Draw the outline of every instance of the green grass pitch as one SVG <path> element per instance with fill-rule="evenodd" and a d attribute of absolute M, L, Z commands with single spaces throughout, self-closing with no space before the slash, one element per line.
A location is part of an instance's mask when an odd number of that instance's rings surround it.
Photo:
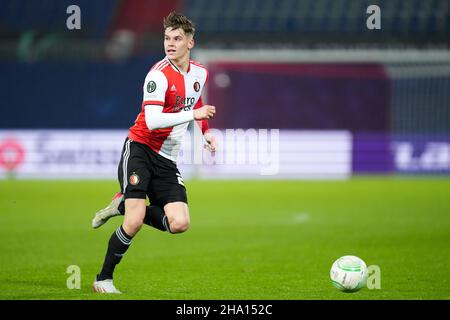
<path fill-rule="evenodd" d="M 135 238 L 125 257 L 115 270 L 115 285 L 125 294 L 110 296 L 91 293 L 91 284 L 102 263 L 109 237 L 121 223 L 123 217 L 115 217 L 99 229 L 93 230 L 90 225 L 94 212 L 108 204 L 119 184 L 113 181 L 0 181 L 0 206 L 1 228 L 0 255 L 0 299 L 296 299 L 450 299 L 450 179 L 369 177 L 362 177 L 344 181 L 187 181 L 192 226 L 187 233 L 172 235 L 144 226 Z M 347 254 L 360 256 L 369 265 L 378 265 L 381 269 L 381 289 L 364 289 L 355 293 L 342 293 L 333 287 L 329 279 L 329 271 L 334 259 Z M 68 289 L 66 268 L 75 264 L 81 269 L 81 289 Z"/>

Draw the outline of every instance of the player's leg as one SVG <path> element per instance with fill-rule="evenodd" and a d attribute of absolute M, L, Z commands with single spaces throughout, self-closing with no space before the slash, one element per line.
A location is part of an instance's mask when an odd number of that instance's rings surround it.
<path fill-rule="evenodd" d="M 112 283 L 113 275 L 115 268 L 120 262 L 131 244 L 132 239 L 140 229 L 143 223 L 143 220 L 145 216 L 146 200 L 144 199 L 125 199 L 125 215 L 123 224 L 117 228 L 110 238 L 107 250 L 101 272 L 98 274 L 93 286 L 94 291 L 99 292 L 107 292 L 104 287 L 105 285 L 114 287 Z M 118 290 L 114 288 L 111 293 L 120 293 L 113 291 Z"/>
<path fill-rule="evenodd" d="M 149 205 L 144 209 L 146 210 L 144 219 L 143 223 L 149 226 L 157 229 L 161 231 L 170 231 L 168 228 L 168 221 L 163 208 L 159 206 L 155 205 Z M 125 214 L 125 206 L 123 201 L 118 207 L 118 211 L 123 215 Z"/>
<path fill-rule="evenodd" d="M 98 228 L 104 224 L 112 217 L 124 214 L 124 200 L 123 187 L 125 182 L 127 182 L 127 176 L 124 181 L 124 163 L 129 161 L 131 145 L 131 141 L 127 138 L 124 143 L 123 148 L 121 154 L 121 158 L 118 167 L 118 175 L 121 191 L 117 193 L 113 196 L 112 200 L 109 205 L 102 209 L 97 212 L 96 213 L 92 221 L 92 226 L 94 229 Z"/>
<path fill-rule="evenodd" d="M 165 170 L 160 169 L 150 183 L 151 189 L 148 196 L 153 207 L 152 211 L 147 213 L 145 221 L 150 222 L 155 228 L 172 233 L 181 233 L 187 231 L 190 225 L 190 219 L 186 189 L 180 174 L 175 164 L 171 164 L 170 167 L 166 167 Z"/>
<path fill-rule="evenodd" d="M 190 219 L 188 205 L 184 202 L 181 201 L 168 203 L 164 206 L 164 212 L 167 217 L 169 225 L 170 231 L 172 233 L 182 233 L 188 230 L 190 223 Z"/>
<path fill-rule="evenodd" d="M 150 175 L 147 169 L 146 157 L 138 143 L 131 143 L 131 140 L 126 140 L 126 149 L 123 153 L 122 160 L 119 165 L 119 181 L 121 185 L 121 190 L 125 198 L 125 216 L 123 224 L 117 228 L 110 237 L 107 250 L 102 268 L 93 286 L 94 291 L 99 292 L 118 292 L 112 283 L 113 275 L 115 267 L 121 260 L 131 243 L 133 236 L 138 232 L 142 225 L 146 210 L 146 192 L 148 185 Z"/>
<path fill-rule="evenodd" d="M 117 216 L 122 214 L 123 215 L 125 211 L 124 204 L 124 197 L 122 193 L 118 192 L 113 196 L 112 200 L 108 206 L 98 211 L 95 215 L 92 221 L 92 226 L 94 229 L 98 228 L 104 224 L 112 217 Z"/>
<path fill-rule="evenodd" d="M 180 233 L 184 232 L 189 228 L 190 220 L 186 189 L 180 173 L 175 163 L 158 155 L 153 153 L 150 157 L 154 168 L 156 168 L 149 185 L 149 189 L 147 195 L 150 200 L 151 205 L 146 215 L 145 222 L 160 230 L 172 233 Z"/>
<path fill-rule="evenodd" d="M 143 223 L 162 231 L 166 231 L 174 233 L 180 233 L 187 230 L 190 222 L 186 191 L 181 175 L 173 162 L 162 157 L 146 147 L 147 146 L 143 146 L 147 153 L 150 160 L 151 158 L 152 167 L 157 169 L 149 184 L 148 196 L 151 201 L 151 205 L 147 206 L 145 216 Z M 102 218 L 102 222 L 99 226 L 106 222 L 110 217 L 119 214 L 124 215 L 125 211 L 124 201 L 113 201 L 107 210 L 101 211 L 111 215 L 106 219 Z"/>
<path fill-rule="evenodd" d="M 92 222 L 92 226 L 94 229 L 98 228 L 107 222 L 112 217 L 121 215 L 125 215 L 125 202 L 123 194 L 119 192 L 114 195 L 110 204 L 106 207 L 97 212 Z M 162 231 L 168 231 L 168 223 L 167 218 L 165 214 L 164 209 L 159 206 L 154 205 L 146 206 L 146 212 L 144 220 L 144 224 L 155 228 Z"/>
<path fill-rule="evenodd" d="M 164 209 L 157 205 L 150 205 L 146 207 L 146 214 L 144 220 L 144 224 L 148 225 L 152 227 L 161 231 L 166 232 L 166 231 L 171 232 L 169 225 L 168 219 L 164 211 Z"/>
<path fill-rule="evenodd" d="M 158 205 L 152 205 L 146 206 L 145 212 L 145 216 L 142 223 L 164 232 L 166 231 L 174 233 L 178 233 L 186 231 L 189 227 L 190 221 L 188 208 L 186 203 L 182 202 L 175 202 L 166 204 L 163 209 Z"/>
<path fill-rule="evenodd" d="M 125 199 L 125 214 L 124 221 L 122 226 L 124 230 L 129 237 L 134 237 L 141 228 L 146 214 L 146 199 Z"/>

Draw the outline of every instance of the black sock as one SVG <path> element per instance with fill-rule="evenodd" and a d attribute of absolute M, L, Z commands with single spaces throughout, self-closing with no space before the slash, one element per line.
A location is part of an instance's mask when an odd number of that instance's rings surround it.
<path fill-rule="evenodd" d="M 144 224 L 146 224 L 159 230 L 171 232 L 169 224 L 166 216 L 163 209 L 157 206 L 147 206 L 146 209 L 146 214 L 144 220 Z M 125 207 L 124 202 L 123 200 L 119 205 L 118 209 L 121 214 L 124 215 L 125 211 Z"/>
<path fill-rule="evenodd" d="M 165 214 L 164 210 L 158 206 L 147 206 L 146 209 L 146 214 L 144 219 L 144 223 L 157 229 L 162 231 L 166 231 L 171 232 L 167 217 Z"/>
<path fill-rule="evenodd" d="M 120 202 L 120 203 L 118 207 L 118 210 L 122 216 L 123 215 L 125 214 L 125 201 L 124 201 Z"/>
<path fill-rule="evenodd" d="M 130 245 L 132 237 L 130 237 L 123 229 L 121 225 L 112 235 L 109 241 L 108 247 L 103 266 L 101 272 L 97 276 L 97 280 L 99 281 L 107 279 L 112 279 L 114 270 L 116 265 L 121 261 L 122 257 L 125 253 Z"/>

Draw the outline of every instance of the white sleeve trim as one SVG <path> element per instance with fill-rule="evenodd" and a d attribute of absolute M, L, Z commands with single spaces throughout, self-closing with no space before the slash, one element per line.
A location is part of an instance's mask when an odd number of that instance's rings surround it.
<path fill-rule="evenodd" d="M 152 130 L 170 127 L 184 123 L 194 120 L 194 110 L 187 111 L 183 111 L 176 113 L 162 113 L 163 107 L 158 105 L 145 105 L 145 119 L 148 129 Z"/>

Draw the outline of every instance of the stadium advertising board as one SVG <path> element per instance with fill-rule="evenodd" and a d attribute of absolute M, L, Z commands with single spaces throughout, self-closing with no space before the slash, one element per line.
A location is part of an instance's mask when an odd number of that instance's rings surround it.
<path fill-rule="evenodd" d="M 352 166 L 353 172 L 357 174 L 376 173 L 417 174 L 431 175 L 450 174 L 450 136 L 445 134 L 395 134 L 373 133 L 357 133 L 353 135 L 353 161 Z"/>
<path fill-rule="evenodd" d="M 269 179 L 280 178 L 335 179 L 348 178 L 351 174 L 351 134 L 345 131 L 295 131 L 272 129 L 227 129 L 214 131 L 221 149 L 213 155 L 195 143 L 195 134 L 190 132 L 185 137 L 178 159 L 179 167 L 184 177 L 219 178 L 237 179 L 242 178 Z M 116 178 L 118 161 L 127 132 L 123 130 L 2 130 L 0 134 L 0 178 L 11 176 L 18 178 L 30 179 L 112 179 Z"/>

